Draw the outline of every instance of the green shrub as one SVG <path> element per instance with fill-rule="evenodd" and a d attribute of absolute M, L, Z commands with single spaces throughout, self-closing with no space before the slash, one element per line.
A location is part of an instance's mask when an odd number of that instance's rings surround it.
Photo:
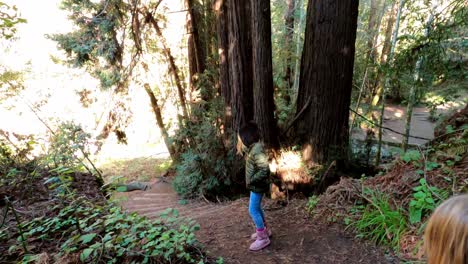
<path fill-rule="evenodd" d="M 178 194 L 185 198 L 192 198 L 201 196 L 212 197 L 229 195 L 236 173 L 232 168 L 235 161 L 235 155 L 233 147 L 229 144 L 225 142 L 225 133 L 219 120 L 222 120 L 222 102 L 215 101 L 206 106 L 208 110 L 203 107 L 193 109 L 191 114 L 195 117 L 189 121 L 176 133 L 175 142 L 182 153 L 180 160 L 176 163 L 176 176 L 173 184 L 175 189 Z"/>
<path fill-rule="evenodd" d="M 447 199 L 448 193 L 441 190 L 434 186 L 429 186 L 423 177 L 420 181 L 420 185 L 412 189 L 416 192 L 414 192 L 413 197 L 409 204 L 409 219 L 411 224 L 413 224 L 421 222 L 422 216 L 426 213 L 431 213 L 436 207 L 440 201 L 440 199 Z"/>
<path fill-rule="evenodd" d="M 73 253 L 78 253 L 82 263 L 120 263 L 131 260 L 135 263 L 199 263 L 204 261 L 205 257 L 197 247 L 198 243 L 193 232 L 200 228 L 194 221 L 182 220 L 177 217 L 177 211 L 170 209 L 159 220 L 150 220 L 135 213 L 130 214 L 122 211 L 119 207 L 109 203 L 102 205 L 97 205 L 82 198 L 76 198 L 63 208 L 58 204 L 52 211 L 57 212 L 54 217 L 45 217 L 37 218 L 23 225 L 23 231 L 27 241 L 57 241 L 59 249 L 57 257 Z M 10 247 L 9 254 L 13 254 L 21 248 L 19 236 L 16 244 Z M 31 252 L 23 257 L 24 262 L 35 258 Z M 9 239 L 7 237 L 0 237 L 0 241 Z M 64 238 L 64 242 L 58 242 Z"/>
<path fill-rule="evenodd" d="M 399 248 L 399 242 L 401 235 L 405 232 L 407 225 L 405 216 L 401 208 L 393 209 L 389 201 L 389 197 L 381 192 L 369 189 L 365 189 L 363 195 L 368 202 L 367 206 L 359 206 L 355 208 L 355 212 L 361 217 L 357 220 L 351 222 L 350 226 L 356 230 L 359 238 L 365 238 L 373 241 L 378 244 L 389 245 L 393 248 Z"/>

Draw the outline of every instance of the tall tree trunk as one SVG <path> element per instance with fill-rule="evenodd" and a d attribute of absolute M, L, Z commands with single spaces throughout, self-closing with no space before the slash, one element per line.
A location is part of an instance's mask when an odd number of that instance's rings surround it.
<path fill-rule="evenodd" d="M 415 65 L 414 76 L 414 82 L 410 89 L 409 99 L 408 102 L 406 114 L 405 135 L 403 139 L 402 146 L 403 151 L 406 152 L 408 147 L 409 138 L 411 126 L 412 115 L 414 106 L 416 99 L 416 92 L 420 85 L 421 80 L 420 73 L 423 59 L 423 55 L 420 55 Z M 426 38 L 429 36 L 430 31 L 432 27 L 432 23 L 434 19 L 434 13 L 437 7 L 437 2 L 432 5 L 433 9 L 426 22 L 426 26 L 424 34 Z"/>
<path fill-rule="evenodd" d="M 190 84 L 192 92 L 194 92 L 196 88 L 197 75 L 201 74 L 205 71 L 206 65 L 206 50 L 203 39 L 203 32 L 202 28 L 204 24 L 203 21 L 204 16 L 201 10 L 204 8 L 195 0 L 185 0 L 185 4 L 188 11 L 187 18 L 187 22 L 186 22 L 189 35 L 188 40 L 188 45 L 190 77 Z M 207 100 L 206 95 L 204 97 L 202 94 L 202 99 Z"/>
<path fill-rule="evenodd" d="M 277 126 L 274 114 L 275 107 L 273 99 L 273 84 L 272 61 L 271 26 L 270 0 L 251 0 L 252 36 L 253 60 L 253 77 L 254 85 L 253 89 L 254 103 L 254 118 L 259 128 L 262 137 L 268 146 L 276 147 L 279 145 L 277 135 Z"/>
<path fill-rule="evenodd" d="M 378 30 L 376 27 L 378 18 L 378 14 L 377 12 L 380 0 L 373 0 L 369 1 L 371 2 L 369 14 L 368 26 L 367 33 L 368 34 L 367 39 L 367 57 L 366 61 L 371 64 L 374 62 L 376 55 L 375 47 L 374 46 L 374 42 L 375 36 Z"/>
<path fill-rule="evenodd" d="M 242 0 L 230 0 L 228 7 L 228 22 L 229 40 L 228 57 L 230 74 L 229 78 L 231 90 L 231 99 L 232 129 L 237 132 L 241 126 L 247 122 L 253 119 L 253 85 L 252 81 L 253 77 L 252 64 L 251 29 L 250 13 L 251 15 L 250 1 Z"/>
<path fill-rule="evenodd" d="M 295 4 L 296 0 L 287 0 L 287 10 L 285 16 L 285 47 L 288 51 L 285 60 L 285 73 L 284 80 L 286 84 L 286 100 L 288 104 L 290 101 L 290 95 L 293 84 L 292 62 L 293 50 L 294 23 L 294 18 Z"/>
<path fill-rule="evenodd" d="M 228 21 L 226 5 L 226 0 L 215 0 L 213 5 L 215 11 L 217 22 L 218 49 L 219 59 L 219 70 L 220 80 L 221 94 L 224 99 L 226 104 L 230 106 L 231 100 L 231 96 L 229 76 L 228 50 L 229 49 L 228 28 Z"/>
<path fill-rule="evenodd" d="M 398 8 L 397 2 L 395 1 L 392 6 L 387 22 L 384 41 L 380 58 L 380 65 L 385 66 L 387 62 L 387 59 L 389 56 L 391 46 L 392 36 L 392 32 Z M 372 106 L 376 106 L 379 102 L 380 98 L 382 97 L 384 82 L 384 71 L 379 68 L 376 80 L 377 84 L 375 89 L 376 91 L 371 103 Z"/>
<path fill-rule="evenodd" d="M 391 8 L 390 13 L 388 16 L 385 34 L 385 38 L 384 41 L 380 58 L 380 64 L 384 66 L 387 62 L 388 57 L 391 49 L 392 39 L 392 33 L 395 22 L 398 9 L 399 5 L 397 5 L 397 1 L 394 1 Z"/>
<path fill-rule="evenodd" d="M 388 73 L 390 68 L 393 67 L 393 58 L 399 32 L 399 28 L 400 24 L 402 11 L 406 0 L 400 0 L 398 7 L 398 12 L 397 12 L 395 28 L 393 32 L 393 35 L 390 46 L 390 50 L 388 56 L 385 67 L 387 69 L 385 75 L 385 80 L 383 84 L 381 99 L 381 111 L 379 123 L 378 144 L 376 156 L 376 166 L 378 166 L 380 162 L 381 150 L 382 145 L 383 127 L 382 129 L 385 110 L 386 95 L 390 85 L 390 74 Z"/>
<path fill-rule="evenodd" d="M 173 76 L 177 88 L 181 106 L 182 106 L 184 117 L 188 119 L 188 113 L 184 90 L 185 90 L 182 84 L 181 78 L 179 76 L 179 71 L 177 66 L 176 66 L 174 57 L 173 57 L 170 49 L 168 46 L 160 28 L 156 20 L 153 16 L 151 12 L 146 11 L 146 21 L 150 23 L 155 30 L 157 35 L 161 42 L 163 47 L 163 52 L 169 62 L 170 69 Z"/>
<path fill-rule="evenodd" d="M 156 121 L 159 128 L 161 132 L 163 139 L 172 159 L 177 161 L 177 154 L 174 147 L 171 143 L 171 141 L 166 128 L 165 127 L 162 117 L 160 108 L 157 99 L 149 85 L 149 84 L 145 83 L 144 86 L 145 90 L 147 93 L 150 99 L 152 109 L 155 115 Z"/>
<path fill-rule="evenodd" d="M 324 164 L 337 159 L 339 167 L 347 158 L 347 154 L 349 133 L 348 129 L 350 100 L 351 96 L 356 34 L 358 11 L 358 1 L 354 0 L 311 0 L 308 5 L 304 47 L 302 57 L 297 111 L 301 112 L 302 108 L 307 108 L 299 124 L 299 135 L 304 147 L 303 159 L 308 163 Z"/>

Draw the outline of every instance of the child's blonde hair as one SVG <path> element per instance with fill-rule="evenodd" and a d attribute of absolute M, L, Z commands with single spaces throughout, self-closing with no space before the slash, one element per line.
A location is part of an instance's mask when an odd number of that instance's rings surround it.
<path fill-rule="evenodd" d="M 442 203 L 434 212 L 431 216 L 425 231 L 425 247 L 428 260 L 428 264 L 468 264 L 468 194 L 453 197 Z"/>

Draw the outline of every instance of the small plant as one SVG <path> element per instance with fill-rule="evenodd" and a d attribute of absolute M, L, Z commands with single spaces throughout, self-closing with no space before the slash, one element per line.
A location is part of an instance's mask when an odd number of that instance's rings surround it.
<path fill-rule="evenodd" d="M 406 219 L 401 208 L 393 209 L 391 205 L 389 197 L 381 192 L 369 189 L 364 189 L 362 196 L 370 203 L 365 206 L 359 206 L 353 211 L 361 217 L 358 220 L 352 221 L 349 226 L 355 229 L 358 233 L 357 237 L 369 239 L 378 244 L 387 244 L 394 248 L 399 248 L 399 242 L 400 238 L 407 228 Z"/>
<path fill-rule="evenodd" d="M 68 239 L 60 243 L 60 251 L 58 256 L 70 254 L 79 254 L 80 261 L 86 263 L 121 263 L 129 261 L 136 263 L 199 263 L 206 258 L 197 248 L 197 243 L 194 233 L 200 226 L 193 221 L 179 219 L 177 211 L 171 209 L 166 211 L 159 220 L 149 220 L 134 213 L 130 214 L 122 212 L 120 208 L 111 204 L 97 205 L 89 202 L 82 198 L 78 198 L 64 208 L 55 207 L 52 211 L 59 211 L 55 217 L 45 217 L 37 218 L 23 225 L 24 234 L 29 241 L 37 240 L 42 241 L 59 241 L 64 237 Z M 8 254 L 12 254 L 20 249 L 20 245 L 12 245 Z M 23 262 L 31 259 L 32 255 L 24 255 Z M 1 239 L 10 239 L 5 236 Z"/>
<path fill-rule="evenodd" d="M 409 219 L 411 224 L 420 223 L 423 215 L 423 214 L 431 212 L 435 209 L 437 205 L 440 198 L 444 199 L 447 197 L 447 193 L 441 190 L 434 186 L 429 186 L 424 178 L 420 179 L 420 185 L 412 189 L 415 191 L 412 199 L 409 204 Z"/>
<path fill-rule="evenodd" d="M 306 205 L 306 209 L 311 215 L 313 212 L 313 211 L 320 200 L 320 198 L 318 196 L 314 195 L 310 197 L 309 197 L 308 201 Z"/>
<path fill-rule="evenodd" d="M 421 159 L 421 155 L 419 151 L 415 150 L 409 150 L 400 158 L 407 163 L 413 162 L 417 162 Z"/>

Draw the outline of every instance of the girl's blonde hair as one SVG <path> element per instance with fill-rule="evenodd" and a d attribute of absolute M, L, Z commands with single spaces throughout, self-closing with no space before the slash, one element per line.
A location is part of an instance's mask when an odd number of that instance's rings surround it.
<path fill-rule="evenodd" d="M 468 194 L 453 197 L 442 203 L 434 212 L 429 221 L 425 231 L 425 247 L 428 260 L 428 264 L 468 264 Z"/>

